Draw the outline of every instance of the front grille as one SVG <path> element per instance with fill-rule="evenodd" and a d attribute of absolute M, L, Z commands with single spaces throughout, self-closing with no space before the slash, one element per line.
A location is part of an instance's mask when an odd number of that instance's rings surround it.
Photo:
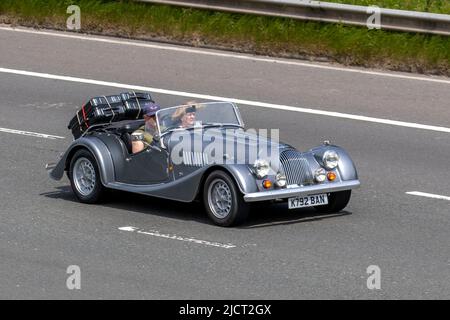
<path fill-rule="evenodd" d="M 314 179 L 308 161 L 300 152 L 293 150 L 288 150 L 281 153 L 280 158 L 281 164 L 287 179 L 287 184 L 289 185 L 293 184 L 304 185 L 308 185 L 313 183 Z"/>

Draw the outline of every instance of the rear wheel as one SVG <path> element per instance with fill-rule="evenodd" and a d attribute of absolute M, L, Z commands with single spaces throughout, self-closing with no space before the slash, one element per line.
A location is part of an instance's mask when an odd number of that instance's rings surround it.
<path fill-rule="evenodd" d="M 77 151 L 71 160 L 69 172 L 69 177 L 72 189 L 81 203 L 96 203 L 100 200 L 104 193 L 105 188 L 103 186 L 100 180 L 100 176 L 98 166 L 96 160 L 90 152 L 84 149 Z"/>
<path fill-rule="evenodd" d="M 351 190 L 345 190 L 347 191 L 342 191 L 328 194 L 328 204 L 326 205 L 318 206 L 314 207 L 318 212 L 325 213 L 331 213 L 338 212 L 344 209 L 348 204 L 350 200 L 351 196 Z"/>
<path fill-rule="evenodd" d="M 246 220 L 249 210 L 249 205 L 244 201 L 242 196 L 233 179 L 226 173 L 222 171 L 213 171 L 208 177 L 205 182 L 203 194 L 204 205 L 210 219 L 217 225 L 227 227 L 240 224 Z"/>

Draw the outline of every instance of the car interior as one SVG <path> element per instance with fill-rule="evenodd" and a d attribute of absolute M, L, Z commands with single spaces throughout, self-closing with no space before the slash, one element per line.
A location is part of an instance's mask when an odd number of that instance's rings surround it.
<path fill-rule="evenodd" d="M 129 120 L 117 122 L 110 124 L 105 130 L 119 136 L 121 140 L 124 144 L 128 154 L 132 155 L 132 139 L 131 134 L 145 124 L 145 122 L 142 118 L 138 120 Z"/>

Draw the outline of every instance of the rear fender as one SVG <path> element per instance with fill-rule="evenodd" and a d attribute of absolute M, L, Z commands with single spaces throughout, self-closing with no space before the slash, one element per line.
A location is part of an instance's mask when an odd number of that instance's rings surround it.
<path fill-rule="evenodd" d="M 97 163 L 99 169 L 101 181 L 104 186 L 115 181 L 114 169 L 114 165 L 109 151 L 105 144 L 99 139 L 92 136 L 84 137 L 78 139 L 73 142 L 59 160 L 55 167 L 49 173 L 50 177 L 55 180 L 61 180 L 65 171 L 68 171 L 70 166 L 70 161 L 76 152 L 81 149 L 86 149 L 92 153 Z"/>

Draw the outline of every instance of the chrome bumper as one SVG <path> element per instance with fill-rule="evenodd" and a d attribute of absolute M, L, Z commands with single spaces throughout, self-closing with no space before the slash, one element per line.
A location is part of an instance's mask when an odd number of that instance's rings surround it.
<path fill-rule="evenodd" d="M 290 188 L 259 192 L 244 194 L 244 202 L 253 202 L 287 198 L 291 197 L 311 195 L 315 194 L 324 193 L 328 193 L 341 191 L 354 189 L 360 186 L 360 180 L 353 180 L 349 181 L 345 181 L 334 183 L 294 188 Z"/>

